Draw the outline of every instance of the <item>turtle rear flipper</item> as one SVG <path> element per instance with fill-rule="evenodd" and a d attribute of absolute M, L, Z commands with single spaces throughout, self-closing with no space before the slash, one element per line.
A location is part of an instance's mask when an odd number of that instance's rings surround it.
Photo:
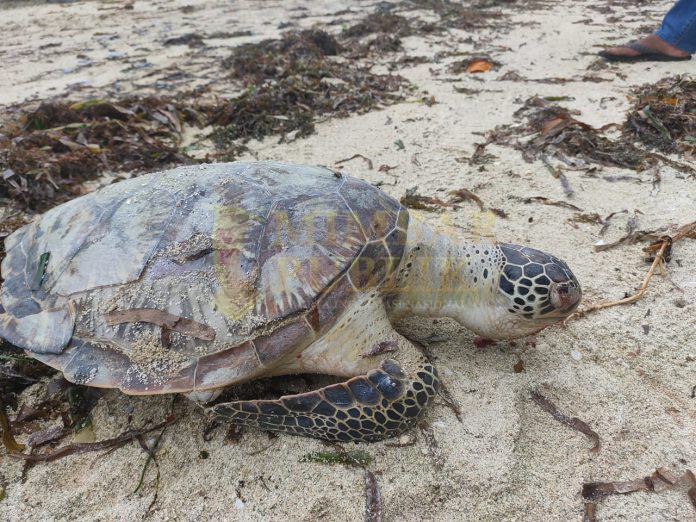
<path fill-rule="evenodd" d="M 389 359 L 382 362 L 379 369 L 372 370 L 365 375 L 355 377 L 343 383 L 335 384 L 310 392 L 282 397 L 277 400 L 239 401 L 215 405 L 211 410 L 216 414 L 238 424 L 270 430 L 340 442 L 355 441 L 371 442 L 394 436 L 412 427 L 437 392 L 439 383 L 437 370 L 423 357 L 412 372 L 406 373 L 396 361 Z"/>
<path fill-rule="evenodd" d="M 75 323 L 76 311 L 73 304 L 69 302 L 67 306 L 45 310 L 38 313 L 19 318 L 6 313 L 0 313 L 0 338 L 4 339 L 18 347 L 39 354 L 60 354 L 65 348 L 72 337 Z"/>

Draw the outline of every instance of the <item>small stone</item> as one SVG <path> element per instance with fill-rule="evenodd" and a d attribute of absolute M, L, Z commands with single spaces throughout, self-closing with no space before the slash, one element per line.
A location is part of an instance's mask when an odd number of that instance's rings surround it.
<path fill-rule="evenodd" d="M 572 360 L 579 361 L 582 359 L 582 353 L 576 350 L 572 350 L 571 353 Z"/>
<path fill-rule="evenodd" d="M 244 509 L 245 505 L 245 504 L 240 498 L 236 498 L 234 504 L 236 509 L 240 509 L 238 510 Z"/>

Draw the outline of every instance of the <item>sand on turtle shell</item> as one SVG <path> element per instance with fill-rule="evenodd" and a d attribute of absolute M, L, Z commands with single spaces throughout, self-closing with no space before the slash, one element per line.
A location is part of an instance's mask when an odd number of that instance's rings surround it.
<path fill-rule="evenodd" d="M 694 340 L 696 309 L 695 241 L 684 240 L 675 246 L 668 277 L 655 277 L 645 297 L 635 305 L 613 308 L 541 333 L 533 340 L 476 349 L 473 336 L 451 321 L 414 319 L 400 325 L 408 335 L 428 342 L 444 382 L 462 409 L 462 423 L 440 398 L 425 416 L 439 449 L 438 460 L 419 429 L 407 434 L 407 446 L 345 444 L 346 449 L 363 449 L 374 458 L 369 467 L 380 485 L 384 520 L 583 520 L 582 484 L 592 481 L 629 480 L 646 476 L 663 465 L 677 474 L 696 467 L 696 344 Z M 623 65 L 588 71 L 601 45 L 629 40 L 656 26 L 672 1 L 626 2 L 560 0 L 553 2 L 499 4 L 511 13 L 511 26 L 452 30 L 445 36 L 416 36 L 403 39 L 407 55 L 427 57 L 428 62 L 396 69 L 437 101 L 431 107 L 415 98 L 382 111 L 321 123 L 311 137 L 279 145 L 276 138 L 252 143 L 249 157 L 328 165 L 358 153 L 374 160 L 373 171 L 360 158 L 344 164 L 345 171 L 377 184 L 396 198 L 415 186 L 420 194 L 446 199 L 448 191 L 461 187 L 474 191 L 489 208 L 503 209 L 509 217 L 492 223 L 497 239 L 549 250 L 569 262 L 582 285 L 586 302 L 619 298 L 638 287 L 647 269 L 638 244 L 594 253 L 600 227 L 587 223 L 571 224 L 569 209 L 523 202 L 524 197 L 543 196 L 562 201 L 563 189 L 541 162 L 526 163 L 517 150 L 492 146 L 486 150 L 496 157 L 482 168 L 466 162 L 485 131 L 513 121 L 513 114 L 529 96 L 569 97 L 562 104 L 581 113 L 576 117 L 596 127 L 623 121 L 630 87 L 694 69 L 690 62 Z M 134 426 L 162 421 L 172 410 L 179 420 L 165 432 L 157 452 L 160 480 L 155 504 L 156 467 L 149 465 L 142 488 L 134 493 L 147 456 L 135 442 L 107 455 L 76 455 L 30 468 L 22 480 L 22 463 L 0 455 L 0 468 L 7 495 L 0 505 L 3 520 L 361 520 L 365 506 L 363 470 L 303 461 L 306 453 L 327 449 L 318 441 L 246 430 L 238 443 L 225 442 L 226 426 L 202 436 L 208 420 L 199 407 L 167 397 L 132 397 L 108 390 L 92 413 L 96 440 L 110 438 Z M 119 88 L 134 92 L 150 92 L 157 73 L 172 65 L 198 75 L 211 64 L 186 46 L 163 46 L 162 41 L 181 34 L 252 30 L 252 35 L 215 41 L 208 54 L 222 59 L 232 45 L 278 36 L 281 21 L 303 27 L 343 20 L 328 28 L 335 31 L 375 5 L 357 1 L 275 2 L 176 0 L 135 1 L 131 10 L 120 4 L 88 1 L 65 4 L 13 3 L 0 7 L 3 32 L 0 102 L 11 103 L 29 96 L 63 95 L 71 85 L 85 89 L 70 96 L 102 96 Z M 661 167 L 659 191 L 653 189 L 650 175 L 606 166 L 600 174 L 633 176 L 641 181 L 610 181 L 569 170 L 566 174 L 576 192 L 572 204 L 603 216 L 618 211 L 639 209 L 640 229 L 696 220 L 694 180 L 668 167 Z M 599 502 L 597 520 L 693 520 L 696 514 L 682 486 L 666 491 L 612 496 Z M 565 413 L 585 420 L 599 435 L 603 446 L 598 454 L 590 453 L 591 441 L 558 422 L 529 399 L 532 391 L 539 390 Z M 478 75 L 448 73 L 447 66 L 461 57 L 438 57 L 439 50 L 492 54 L 501 68 Z M 464 203 L 444 214 L 456 225 L 470 229 L 480 215 L 475 204 Z M 552 83 L 496 79 L 512 70 L 526 79 L 599 77 L 607 81 Z M 45 383 L 29 388 L 20 399 L 29 404 L 40 401 Z M 606 241 L 623 236 L 626 221 L 619 219 L 607 230 Z M 126 53 L 131 64 L 107 57 Z M 424 219 L 437 222 L 442 215 L 426 214 Z M 151 67 L 131 66 L 145 58 Z M 397 167 L 385 174 L 377 166 Z"/>

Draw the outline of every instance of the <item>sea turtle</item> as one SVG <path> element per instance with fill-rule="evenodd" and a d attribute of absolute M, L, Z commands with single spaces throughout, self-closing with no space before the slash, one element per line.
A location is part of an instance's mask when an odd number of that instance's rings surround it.
<path fill-rule="evenodd" d="M 211 406 L 214 413 L 241 424 L 331 440 L 372 441 L 395 435 L 412 425 L 438 391 L 437 371 L 415 346 L 391 327 L 395 320 L 409 314 L 451 317 L 483 337 L 510 338 L 531 334 L 570 315 L 582 296 L 578 282 L 564 262 L 541 251 L 508 244 L 463 242 L 457 233 L 439 233 L 412 218 L 400 203 L 368 183 L 326 168 L 269 162 L 233 163 L 183 167 L 122 181 L 54 208 L 6 238 L 0 311 L 0 336 L 35 358 L 59 370 L 73 383 L 121 390 L 128 394 L 187 393 L 199 398 L 212 398 L 216 390 L 260 377 L 302 373 L 321 373 L 348 378 L 344 382 L 276 400 L 235 401 Z"/>

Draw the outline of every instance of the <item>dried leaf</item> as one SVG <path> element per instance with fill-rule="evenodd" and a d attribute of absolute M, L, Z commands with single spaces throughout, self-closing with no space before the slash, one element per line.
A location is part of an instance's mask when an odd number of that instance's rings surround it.
<path fill-rule="evenodd" d="M 493 68 L 493 64 L 489 61 L 485 59 L 472 59 L 466 67 L 466 73 L 473 73 L 488 72 Z"/>
<path fill-rule="evenodd" d="M 138 309 L 134 309 L 113 311 L 106 314 L 106 323 L 110 326 L 125 323 L 143 322 L 155 324 L 161 326 L 188 336 L 210 341 L 215 340 L 215 329 L 201 323 L 165 312 L 161 310 L 145 308 Z"/>
<path fill-rule="evenodd" d="M 555 116 L 544 122 L 543 122 L 540 133 L 543 136 L 545 136 L 552 132 L 555 128 L 559 132 L 561 129 L 561 125 L 566 126 L 570 123 L 573 119 L 566 115 L 559 116 Z"/>
<path fill-rule="evenodd" d="M 401 204 L 409 208 L 431 212 L 435 212 L 443 208 L 451 208 L 453 205 L 440 199 L 411 193 L 408 193 L 400 199 Z"/>
<path fill-rule="evenodd" d="M 513 369 L 515 373 L 519 373 L 523 372 L 525 368 L 523 360 L 520 358 L 518 358 L 518 362 L 513 366 Z"/>
<path fill-rule="evenodd" d="M 626 494 L 638 491 L 652 491 L 654 488 L 651 480 L 648 476 L 643 478 L 630 481 L 604 482 L 595 482 L 583 484 L 582 495 L 585 500 L 595 501 L 607 496 L 615 494 Z"/>
<path fill-rule="evenodd" d="M 669 489 L 678 481 L 678 477 L 677 477 L 669 470 L 663 467 L 661 468 L 657 468 L 651 477 L 651 482 L 652 480 L 654 490 L 658 493 Z"/>

